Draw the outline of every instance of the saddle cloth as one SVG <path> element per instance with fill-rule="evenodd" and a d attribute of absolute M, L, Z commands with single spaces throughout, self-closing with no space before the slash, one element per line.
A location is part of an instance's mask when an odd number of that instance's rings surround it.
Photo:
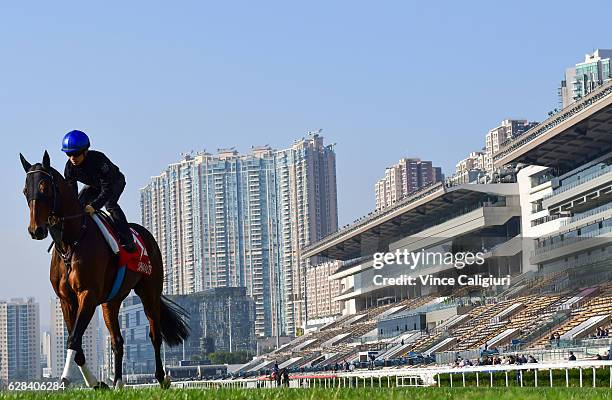
<path fill-rule="evenodd" d="M 96 212 L 92 217 L 102 233 L 111 249 L 116 254 L 118 254 L 118 267 L 126 266 L 130 270 L 149 276 L 152 272 L 152 266 L 146 248 L 144 241 L 140 235 L 134 229 L 130 228 L 137 250 L 132 253 L 127 252 L 119 243 L 118 236 L 106 217 L 102 218 Z"/>

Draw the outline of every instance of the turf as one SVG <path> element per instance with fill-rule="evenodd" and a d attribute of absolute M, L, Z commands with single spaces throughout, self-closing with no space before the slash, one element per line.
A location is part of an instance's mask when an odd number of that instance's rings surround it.
<path fill-rule="evenodd" d="M 130 390 L 99 392 L 72 390 L 61 392 L 0 392 L 0 399 L 19 399 L 28 400 L 33 399 L 74 400 L 112 400 L 116 399 L 133 400 L 159 400 L 163 399 L 178 400 L 214 399 L 219 400 L 310 400 L 327 399 L 350 400 L 382 400 L 395 399 L 424 400 L 453 399 L 501 400 L 532 399 L 536 400 L 559 399 L 612 399 L 612 390 L 604 388 L 463 388 L 408 388 L 396 389 L 380 388 L 376 389 L 364 388 L 356 389 L 343 388 L 339 389 L 261 389 L 239 390 L 173 390 L 163 391 L 159 389 L 143 390 Z"/>

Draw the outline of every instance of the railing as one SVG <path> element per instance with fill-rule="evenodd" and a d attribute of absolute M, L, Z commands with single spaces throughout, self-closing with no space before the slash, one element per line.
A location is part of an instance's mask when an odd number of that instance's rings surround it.
<path fill-rule="evenodd" d="M 552 191 L 552 193 L 547 194 L 542 198 L 545 200 L 560 194 L 583 184 L 599 177 L 607 173 L 612 171 L 612 166 L 608 166 L 584 176 L 582 176 L 578 179 L 568 184 L 560 186 Z"/>
<path fill-rule="evenodd" d="M 361 227 L 366 225 L 374 220 L 385 216 L 410 203 L 415 202 L 444 188 L 444 184 L 440 182 L 437 182 L 409 195 L 405 198 L 397 202 L 393 205 L 370 213 L 366 216 L 361 218 L 331 234 L 314 243 L 303 248 L 301 252 L 306 252 L 331 241 Z"/>
<path fill-rule="evenodd" d="M 536 219 L 531 221 L 531 225 L 532 227 L 540 225 L 544 223 L 548 222 L 562 218 L 564 218 L 562 215 L 558 214 L 553 214 L 551 215 L 547 215 Z"/>
<path fill-rule="evenodd" d="M 561 222 L 562 227 L 578 221 L 589 217 L 602 212 L 612 209 L 612 203 L 608 203 L 585 212 L 577 214 Z"/>
<path fill-rule="evenodd" d="M 541 247 L 532 252 L 532 256 L 540 255 L 548 252 L 552 250 L 574 244 L 584 240 L 594 238 L 601 235 L 612 232 L 612 226 L 606 226 L 596 230 L 590 231 L 584 234 L 584 235 L 567 238 L 556 243 L 552 243 L 552 244 Z"/>
<path fill-rule="evenodd" d="M 379 321 L 385 321 L 397 319 L 405 317 L 409 315 L 413 315 L 451 308 L 468 306 L 472 306 L 474 302 L 472 297 L 462 297 L 458 298 L 448 298 L 440 302 L 433 304 L 426 304 L 409 310 L 405 310 L 392 314 L 394 315 L 383 316 L 377 319 Z M 435 267 L 438 265 L 428 265 L 426 267 Z"/>
<path fill-rule="evenodd" d="M 500 146 L 501 150 L 493 156 L 494 163 L 516 150 L 537 138 L 578 113 L 602 100 L 612 93 L 612 81 L 603 85 L 597 90 L 592 92 L 581 100 L 567 107 L 557 114 L 554 115 L 528 131 L 524 134 L 515 139 L 503 142 Z"/>
<path fill-rule="evenodd" d="M 562 323 L 568 320 L 571 314 L 570 310 L 564 310 L 556 313 L 552 315 L 550 319 L 544 324 L 540 326 L 533 331 L 523 337 L 520 337 L 520 340 L 528 344 L 546 335 L 553 333 L 553 329 Z"/>
<path fill-rule="evenodd" d="M 387 368 L 368 370 L 358 370 L 350 372 L 329 372 L 306 374 L 291 374 L 286 386 L 294 388 L 318 388 L 327 389 L 347 387 L 355 388 L 366 387 L 390 388 L 406 385 L 407 378 L 410 386 L 458 387 L 465 386 L 469 382 L 477 387 L 511 386 L 552 387 L 569 387 L 571 383 L 580 387 L 612 387 L 612 360 L 585 360 L 542 363 L 531 363 L 519 365 L 489 365 L 464 367 L 410 368 Z M 267 376 L 258 378 L 173 382 L 171 388 L 204 389 L 235 388 L 249 389 L 277 387 L 277 383 Z M 150 388 L 159 387 L 158 383 L 145 385 L 131 385 L 127 388 Z M 596 371 L 599 373 L 593 373 L 587 376 L 587 372 Z"/>

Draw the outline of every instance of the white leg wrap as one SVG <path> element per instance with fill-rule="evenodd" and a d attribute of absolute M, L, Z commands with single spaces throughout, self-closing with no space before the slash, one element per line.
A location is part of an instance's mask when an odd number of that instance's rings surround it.
<path fill-rule="evenodd" d="M 65 365 L 61 378 L 64 379 L 69 380 L 69 372 L 70 364 L 74 359 L 76 352 L 75 350 L 68 349 L 66 358 Z"/>
<path fill-rule="evenodd" d="M 123 389 L 125 385 L 123 381 L 121 379 L 116 382 L 115 387 L 117 389 Z"/>
<path fill-rule="evenodd" d="M 96 378 L 91 372 L 87 366 L 86 362 L 83 366 L 79 366 L 79 368 L 88 387 L 91 388 L 97 385 L 99 383 L 98 382 Z"/>

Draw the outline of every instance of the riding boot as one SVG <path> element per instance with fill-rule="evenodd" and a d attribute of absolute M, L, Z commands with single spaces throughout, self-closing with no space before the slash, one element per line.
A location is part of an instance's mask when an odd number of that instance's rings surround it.
<path fill-rule="evenodd" d="M 124 213 L 118 205 L 114 205 L 111 207 L 106 206 L 107 210 L 115 223 L 121 243 L 125 250 L 131 253 L 136 251 L 136 247 L 134 241 L 132 233 L 130 229 Z"/>

